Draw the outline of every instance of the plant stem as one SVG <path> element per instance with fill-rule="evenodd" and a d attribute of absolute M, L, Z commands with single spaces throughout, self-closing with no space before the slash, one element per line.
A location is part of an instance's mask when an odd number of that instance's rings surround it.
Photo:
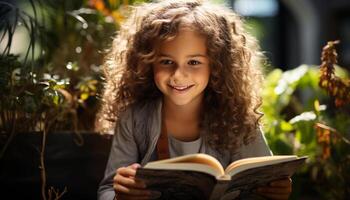
<path fill-rule="evenodd" d="M 47 132 L 45 127 L 44 126 L 43 133 L 42 142 L 42 146 L 40 154 L 40 160 L 41 178 L 42 181 L 41 190 L 43 200 L 46 200 L 46 195 L 45 191 L 46 187 L 46 174 L 44 160 L 45 150 L 46 142 Z"/>

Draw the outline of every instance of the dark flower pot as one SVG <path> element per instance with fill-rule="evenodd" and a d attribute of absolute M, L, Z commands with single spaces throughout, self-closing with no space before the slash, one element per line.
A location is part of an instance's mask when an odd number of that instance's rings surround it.
<path fill-rule="evenodd" d="M 96 199 L 97 195 L 98 182 L 102 179 L 112 140 L 95 133 L 81 133 L 84 143 L 80 146 L 73 140 L 77 139 L 76 134 L 67 132 L 62 133 L 48 133 L 45 154 L 45 161 L 47 184 L 47 189 L 52 185 L 56 190 L 63 191 L 66 186 L 68 190 L 61 199 L 72 199 L 76 200 L 85 199 Z M 42 139 L 42 133 L 22 133 L 16 135 L 6 151 L 3 158 L 0 161 L 0 199 L 41 199 L 40 154 Z"/>

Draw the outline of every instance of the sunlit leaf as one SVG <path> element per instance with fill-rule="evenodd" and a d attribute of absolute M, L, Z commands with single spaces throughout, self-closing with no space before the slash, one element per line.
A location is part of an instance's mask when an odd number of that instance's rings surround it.
<path fill-rule="evenodd" d="M 281 121 L 281 130 L 284 132 L 289 132 L 293 130 L 294 129 L 293 126 L 289 123 L 285 121 Z"/>
<path fill-rule="evenodd" d="M 298 81 L 305 75 L 308 70 L 308 66 L 304 65 L 302 65 L 294 69 L 284 72 L 275 89 L 276 94 L 280 94 L 285 93 L 289 94 L 294 91 L 293 85 L 294 87 Z"/>
<path fill-rule="evenodd" d="M 80 95 L 80 99 L 84 100 L 88 99 L 89 95 L 89 93 L 81 93 Z"/>
<path fill-rule="evenodd" d="M 120 14 L 121 13 L 117 10 L 116 10 L 112 12 L 112 16 L 115 21 L 115 22 L 120 23 L 122 23 L 124 20 L 124 16 Z"/>
<path fill-rule="evenodd" d="M 82 84 L 81 86 L 80 84 L 80 88 L 79 88 L 81 92 L 88 92 L 89 90 L 88 86 Z"/>
<path fill-rule="evenodd" d="M 56 92 L 58 91 L 55 91 L 53 97 L 52 95 L 54 105 L 58 106 L 60 102 L 60 97 L 58 93 Z"/>
<path fill-rule="evenodd" d="M 310 121 L 315 120 L 317 116 L 316 115 L 313 111 L 311 111 L 302 113 L 301 114 L 296 116 L 289 121 L 292 124 L 299 123 L 297 122 L 304 121 Z"/>

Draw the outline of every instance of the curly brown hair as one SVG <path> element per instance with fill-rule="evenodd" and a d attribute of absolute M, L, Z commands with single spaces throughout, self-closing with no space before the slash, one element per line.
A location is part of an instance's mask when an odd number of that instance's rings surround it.
<path fill-rule="evenodd" d="M 131 104 L 147 101 L 160 97 L 162 93 L 157 89 L 153 79 L 152 64 L 156 59 L 159 45 L 162 41 L 170 40 L 176 36 L 181 26 L 190 27 L 207 38 L 207 53 L 210 61 L 211 73 L 209 82 L 205 91 L 204 104 L 204 114 L 203 120 L 209 121 L 206 131 L 209 145 L 220 151 L 226 149 L 234 152 L 239 145 L 248 143 L 256 137 L 259 120 L 263 115 L 257 111 L 261 104 L 259 93 L 263 78 L 261 67 L 262 55 L 255 39 L 247 33 L 243 26 L 243 19 L 225 6 L 215 5 L 205 1 L 192 0 L 190 1 L 164 1 L 156 3 L 150 3 L 135 7 L 131 11 L 130 18 L 124 23 L 114 41 L 105 63 L 105 74 L 106 80 L 102 107 L 97 125 L 98 131 L 105 132 L 112 130 L 121 113 Z"/>

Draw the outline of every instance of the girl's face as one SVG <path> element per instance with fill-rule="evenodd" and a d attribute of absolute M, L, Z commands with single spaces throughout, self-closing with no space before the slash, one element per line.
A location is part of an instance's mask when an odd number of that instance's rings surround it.
<path fill-rule="evenodd" d="M 164 100 L 168 103 L 174 104 L 179 106 L 190 105 L 197 105 L 201 103 L 204 95 L 204 91 L 208 83 L 210 75 L 209 59 L 207 55 L 206 38 L 193 31 L 186 29 L 180 29 L 178 35 L 172 40 L 161 43 L 158 57 L 153 65 L 154 79 L 155 83 L 164 96 Z"/>

